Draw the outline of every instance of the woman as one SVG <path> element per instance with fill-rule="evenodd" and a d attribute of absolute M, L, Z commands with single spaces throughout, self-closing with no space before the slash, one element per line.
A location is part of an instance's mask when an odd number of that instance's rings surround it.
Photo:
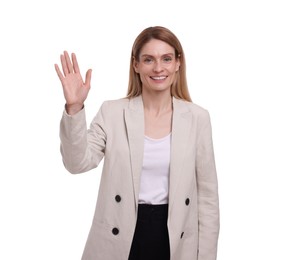
<path fill-rule="evenodd" d="M 170 260 L 216 260 L 219 222 L 218 189 L 212 142 L 210 119 L 207 111 L 191 102 L 186 82 L 184 53 L 178 38 L 166 27 L 147 27 L 136 39 L 133 45 L 130 66 L 129 84 L 127 98 L 104 102 L 87 130 L 84 105 L 90 88 L 91 70 L 87 70 L 85 82 L 82 80 L 75 54 L 70 58 L 67 52 L 61 55 L 62 73 L 56 63 L 55 67 L 62 84 L 66 103 L 62 119 L 60 132 L 62 157 L 66 169 L 72 173 L 81 173 L 97 167 L 102 158 L 105 157 L 95 214 L 83 254 L 82 259 L 87 260 Z"/>

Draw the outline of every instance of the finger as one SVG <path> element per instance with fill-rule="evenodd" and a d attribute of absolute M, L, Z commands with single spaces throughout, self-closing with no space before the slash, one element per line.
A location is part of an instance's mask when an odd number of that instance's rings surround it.
<path fill-rule="evenodd" d="M 76 73 L 80 73 L 80 71 L 79 67 L 75 53 L 72 53 L 72 60 L 75 74 Z"/>
<path fill-rule="evenodd" d="M 70 57 L 67 51 L 64 51 L 64 54 L 66 61 L 67 66 L 69 73 L 73 73 L 74 72 L 73 69 L 72 61 L 71 63 Z"/>
<path fill-rule="evenodd" d="M 56 63 L 55 65 L 55 69 L 59 78 L 61 82 L 63 81 L 64 77 L 61 71 L 60 70 L 58 65 Z"/>
<path fill-rule="evenodd" d="M 67 74 L 69 74 L 69 70 L 68 69 L 66 60 L 64 55 L 62 55 L 60 56 L 63 72 L 65 77 Z"/>
<path fill-rule="evenodd" d="M 89 88 L 90 88 L 91 78 L 92 71 L 93 70 L 89 69 L 86 74 L 85 83 L 85 85 Z"/>

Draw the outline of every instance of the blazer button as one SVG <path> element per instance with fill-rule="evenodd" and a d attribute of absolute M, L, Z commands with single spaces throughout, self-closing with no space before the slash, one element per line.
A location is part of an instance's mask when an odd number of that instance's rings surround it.
<path fill-rule="evenodd" d="M 115 198 L 116 202 L 118 202 L 118 204 L 121 200 L 121 196 L 120 195 L 116 195 Z"/>
<path fill-rule="evenodd" d="M 180 237 L 182 240 L 184 233 L 184 232 L 182 232 Z"/>
<path fill-rule="evenodd" d="M 190 202 L 190 199 L 188 197 L 185 201 L 185 204 L 188 206 Z"/>
<path fill-rule="evenodd" d="M 114 235 L 118 235 L 119 233 L 119 229 L 118 228 L 114 228 L 113 227 L 112 232 Z"/>

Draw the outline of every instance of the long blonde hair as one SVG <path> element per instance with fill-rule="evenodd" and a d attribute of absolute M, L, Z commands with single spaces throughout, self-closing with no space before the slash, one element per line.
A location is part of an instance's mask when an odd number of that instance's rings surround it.
<path fill-rule="evenodd" d="M 176 36 L 168 29 L 164 27 L 158 26 L 153 27 L 149 27 L 143 30 L 138 36 L 134 42 L 132 49 L 130 61 L 129 81 L 127 94 L 127 98 L 132 98 L 141 95 L 142 91 L 142 83 L 139 75 L 134 69 L 134 62 L 135 60 L 139 62 L 139 57 L 142 47 L 152 39 L 160 40 L 165 42 L 174 48 L 175 52 L 175 56 L 180 62 L 180 66 L 175 78 L 174 82 L 171 87 L 171 96 L 188 101 L 192 102 L 188 89 L 186 75 L 186 66 L 184 53 L 180 42 Z"/>

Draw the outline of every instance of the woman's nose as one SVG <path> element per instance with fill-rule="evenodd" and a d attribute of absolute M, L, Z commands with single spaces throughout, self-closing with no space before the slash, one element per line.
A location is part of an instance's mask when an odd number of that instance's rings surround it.
<path fill-rule="evenodd" d="M 153 70 L 156 72 L 161 72 L 163 69 L 163 67 L 160 61 L 156 61 L 154 64 L 154 66 Z"/>

